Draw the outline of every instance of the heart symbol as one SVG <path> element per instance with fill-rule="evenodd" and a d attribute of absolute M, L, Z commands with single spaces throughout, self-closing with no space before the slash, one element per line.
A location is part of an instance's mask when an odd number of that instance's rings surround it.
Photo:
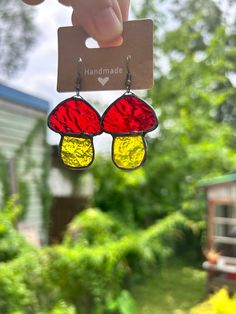
<path fill-rule="evenodd" d="M 98 81 L 102 86 L 106 86 L 104 85 L 109 81 L 109 77 L 103 77 L 105 78 L 100 77 L 99 76 Z"/>

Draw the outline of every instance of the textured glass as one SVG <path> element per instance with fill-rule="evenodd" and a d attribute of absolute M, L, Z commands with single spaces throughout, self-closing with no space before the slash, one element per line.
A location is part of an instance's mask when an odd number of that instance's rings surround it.
<path fill-rule="evenodd" d="M 68 136 L 64 136 L 61 143 L 61 157 L 65 165 L 66 165 L 72 168 L 82 168 L 87 167 L 92 163 L 94 156 L 94 150 L 93 146 L 92 139 L 88 138 L 79 138 Z"/>
<path fill-rule="evenodd" d="M 108 133 L 115 134 L 127 134 L 136 132 L 140 132 L 145 133 L 151 131 L 157 127 L 158 123 L 154 110 L 147 104 L 142 100 L 137 97 L 133 94 L 125 94 L 118 99 L 107 109 L 103 115 L 102 122 L 102 126 L 104 131 Z"/>
<path fill-rule="evenodd" d="M 73 97 L 63 101 L 53 110 L 49 116 L 48 120 L 48 124 L 49 128 L 58 133 L 63 134 L 67 134 L 71 135 L 75 134 L 80 135 L 89 135 L 94 136 L 102 133 L 100 122 L 100 117 L 96 110 L 93 109 L 83 98 L 79 97 Z"/>
<path fill-rule="evenodd" d="M 145 102 L 130 92 L 127 92 L 119 98 L 107 108 L 102 117 L 102 130 L 113 135 L 113 139 L 112 158 L 115 165 L 120 168 L 126 170 L 133 170 L 142 166 L 146 158 L 146 146 L 144 137 L 146 133 L 155 129 L 158 125 L 158 121 L 154 110 Z"/>
<path fill-rule="evenodd" d="M 63 163 L 69 167 L 76 169 L 79 169 L 87 167 L 93 162 L 94 157 L 93 136 L 97 135 L 102 133 L 100 122 L 100 116 L 94 108 L 81 97 L 74 96 L 61 102 L 50 114 L 48 118 L 48 127 L 55 132 L 59 133 L 62 137 L 60 145 L 60 152 Z"/>
<path fill-rule="evenodd" d="M 113 153 L 112 151 L 113 157 L 113 162 L 120 168 L 130 170 L 135 169 L 141 166 L 145 160 L 146 152 L 143 136 L 121 136 L 123 137 L 116 136 L 118 137 L 114 137 L 113 144 Z"/>

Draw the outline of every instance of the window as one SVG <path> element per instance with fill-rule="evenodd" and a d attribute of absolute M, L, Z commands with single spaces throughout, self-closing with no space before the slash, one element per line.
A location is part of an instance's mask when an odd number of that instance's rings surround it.
<path fill-rule="evenodd" d="M 218 249 L 221 253 L 221 254 L 225 256 L 236 257 L 236 205 L 217 205 L 215 214 L 214 223 L 215 228 L 214 229 L 214 241 L 216 245 L 217 251 Z"/>

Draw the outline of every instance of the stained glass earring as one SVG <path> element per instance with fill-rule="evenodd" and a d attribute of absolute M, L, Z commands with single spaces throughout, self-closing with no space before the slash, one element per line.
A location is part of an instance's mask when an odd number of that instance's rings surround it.
<path fill-rule="evenodd" d="M 158 121 L 154 110 L 144 101 L 131 92 L 132 78 L 129 66 L 129 62 L 132 56 L 127 56 L 127 63 L 126 92 L 107 108 L 102 117 L 101 122 L 103 131 L 112 135 L 113 139 L 112 148 L 112 160 L 117 167 L 124 170 L 134 170 L 142 166 L 146 159 L 147 151 L 147 147 L 145 139 L 145 134 L 157 128 L 158 124 Z"/>
<path fill-rule="evenodd" d="M 100 122 L 100 115 L 87 101 L 80 96 L 81 82 L 80 74 L 78 73 L 75 89 L 77 91 L 76 95 L 59 103 L 50 114 L 48 118 L 48 127 L 53 131 L 61 135 L 61 140 L 59 146 L 59 153 L 64 165 L 72 169 L 83 169 L 89 167 L 92 163 L 94 159 L 94 152 L 93 137 L 102 133 Z M 78 60 L 81 64 L 82 59 Z"/>

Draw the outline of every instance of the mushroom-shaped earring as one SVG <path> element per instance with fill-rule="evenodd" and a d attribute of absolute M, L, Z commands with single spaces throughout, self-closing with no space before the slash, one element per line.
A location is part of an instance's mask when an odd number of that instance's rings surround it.
<path fill-rule="evenodd" d="M 50 114 L 48 120 L 48 125 L 51 130 L 60 134 L 61 135 L 60 148 L 60 155 L 64 164 L 69 167 L 75 169 L 81 169 L 90 166 L 94 159 L 94 154 L 93 137 L 102 133 L 100 122 L 100 117 L 97 111 L 87 102 L 81 97 L 75 96 L 61 102 Z"/>
<path fill-rule="evenodd" d="M 142 166 L 146 159 L 146 149 L 145 134 L 157 128 L 158 122 L 155 112 L 149 105 L 130 91 L 132 80 L 131 73 L 129 67 L 129 61 L 131 60 L 131 56 L 127 56 L 127 62 L 126 93 L 119 98 L 107 108 L 102 117 L 101 122 L 103 130 L 113 136 L 112 151 L 112 160 L 117 167 L 124 170 L 134 170 Z"/>
<path fill-rule="evenodd" d="M 126 170 L 133 170 L 142 166 L 146 158 L 146 149 L 145 134 L 153 130 L 158 126 L 158 122 L 154 110 L 145 102 L 130 92 L 127 92 L 119 98 L 113 103 L 111 104 L 102 116 L 102 125 L 103 131 L 112 135 L 113 136 L 112 153 L 112 158 L 115 165 L 119 168 Z"/>
<path fill-rule="evenodd" d="M 55 132 L 61 134 L 60 149 L 60 156 L 64 164 L 71 169 L 83 169 L 89 167 L 92 163 L 94 159 L 94 154 L 93 137 L 102 133 L 100 122 L 100 115 L 92 106 L 79 95 L 80 79 L 78 76 L 77 87 L 77 95 L 63 101 L 51 112 L 48 118 L 48 127 Z"/>

